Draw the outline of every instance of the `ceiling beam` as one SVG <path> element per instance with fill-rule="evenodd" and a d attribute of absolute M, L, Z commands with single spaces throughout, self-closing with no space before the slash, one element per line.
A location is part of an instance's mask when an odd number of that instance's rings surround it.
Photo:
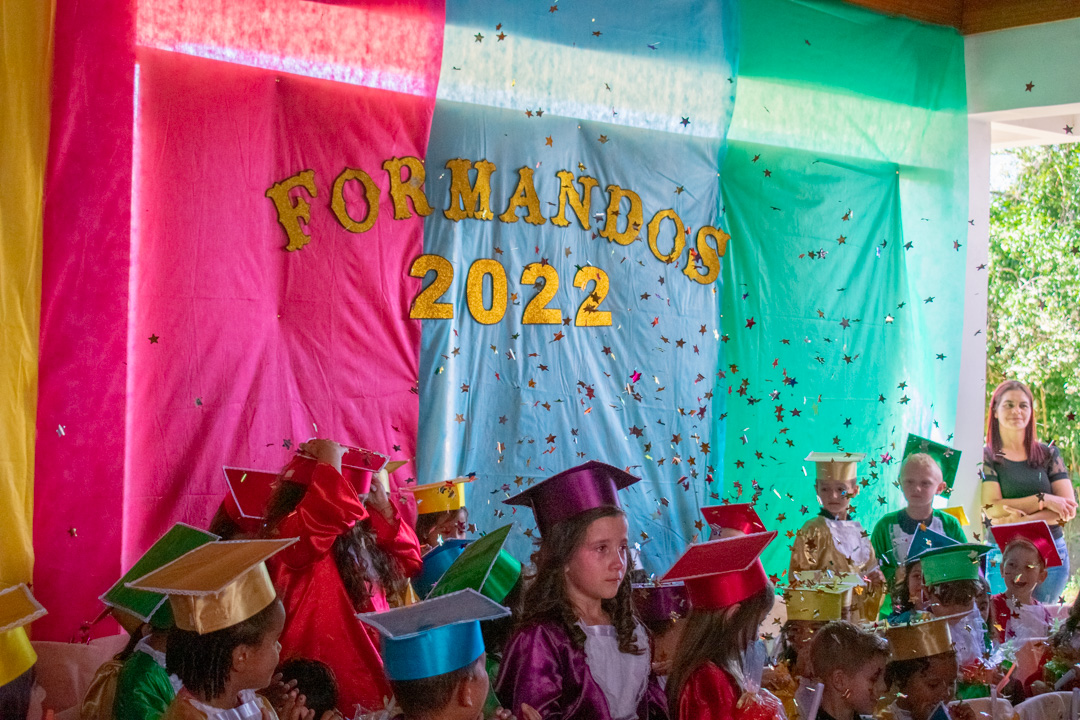
<path fill-rule="evenodd" d="M 864 7 L 886 15 L 901 16 L 928 23 L 956 28 L 966 35 L 1080 17 L 1080 0 L 844 0 L 850 4 Z"/>
<path fill-rule="evenodd" d="M 964 35 L 1080 17 L 1080 0 L 963 0 L 963 20 L 959 27 Z"/>
<path fill-rule="evenodd" d="M 878 12 L 882 14 L 894 16 L 898 15 L 928 23 L 959 28 L 963 22 L 964 4 L 963 0 L 845 0 L 850 4 L 861 6 Z"/>

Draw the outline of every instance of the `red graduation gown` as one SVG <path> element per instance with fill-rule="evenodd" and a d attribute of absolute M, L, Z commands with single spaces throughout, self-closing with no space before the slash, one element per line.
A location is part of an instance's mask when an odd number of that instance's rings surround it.
<path fill-rule="evenodd" d="M 281 538 L 300 537 L 299 541 L 270 559 L 267 564 L 286 611 L 285 627 L 280 639 L 282 660 L 297 657 L 321 660 L 333 669 L 338 684 L 340 709 L 350 717 L 357 703 L 368 711 L 381 709 L 391 693 L 378 650 L 378 634 L 356 618 L 356 613 L 387 610 L 386 588 L 375 585 L 367 607 L 355 609 L 346 591 L 331 551 L 335 539 L 359 521 L 369 521 L 379 547 L 396 559 L 405 575 L 411 576 L 419 572 L 422 564 L 418 540 L 413 529 L 398 516 L 389 523 L 378 513 L 369 514 L 348 482 L 331 466 L 320 463 L 316 468 L 306 494 L 295 510 L 281 524 L 279 534 Z"/>
<path fill-rule="evenodd" d="M 729 674 L 711 662 L 707 662 L 696 669 L 689 677 L 679 695 L 678 720 L 786 720 L 782 703 L 768 691 L 760 690 L 750 703 L 738 708 L 741 691 Z"/>

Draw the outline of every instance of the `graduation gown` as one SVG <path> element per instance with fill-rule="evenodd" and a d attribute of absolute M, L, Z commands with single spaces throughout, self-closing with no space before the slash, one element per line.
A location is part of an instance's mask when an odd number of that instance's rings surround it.
<path fill-rule="evenodd" d="M 355 618 L 357 612 L 374 612 L 388 610 L 387 589 L 373 584 L 367 607 L 354 608 L 337 568 L 331 549 L 336 538 L 360 521 L 369 522 L 378 546 L 396 560 L 405 576 L 414 576 L 422 568 L 419 544 L 413 529 L 395 512 L 394 520 L 388 521 L 379 513 L 369 514 L 351 486 L 332 466 L 320 463 L 316 467 L 306 494 L 297 507 L 281 524 L 279 534 L 281 538 L 296 537 L 300 540 L 268 560 L 267 565 L 286 612 L 285 627 L 280 639 L 282 660 L 294 657 L 321 660 L 334 670 L 339 690 L 339 707 L 350 717 L 356 704 L 369 711 L 382 709 L 391 693 L 380 656 L 378 633 Z"/>
<path fill-rule="evenodd" d="M 227 711 L 212 709 L 196 700 L 187 690 L 182 689 L 176 696 L 163 715 L 161 720 L 207 720 L 212 716 L 210 710 L 213 710 L 215 715 L 219 712 L 225 712 L 230 720 L 240 714 L 237 708 Z M 264 697 L 250 690 L 245 690 L 240 692 L 239 703 L 252 703 L 257 707 L 264 719 L 278 720 L 278 716 L 269 701 Z"/>
<path fill-rule="evenodd" d="M 176 691 L 167 671 L 155 658 L 146 652 L 136 651 L 125 663 L 119 674 L 113 710 L 114 720 L 158 720 L 165 712 L 175 696 Z"/>
<path fill-rule="evenodd" d="M 842 521 L 819 515 L 806 522 L 797 533 L 792 547 L 790 573 L 812 570 L 829 570 L 837 574 L 853 574 L 863 577 L 878 567 L 878 560 L 868 535 L 857 520 Z M 867 621 L 875 620 L 879 611 L 885 587 L 874 582 L 855 598 L 852 614 Z"/>
<path fill-rule="evenodd" d="M 783 706 L 777 698 L 766 690 L 760 690 L 751 702 L 738 706 L 742 693 L 737 685 L 728 673 L 713 663 L 706 662 L 691 673 L 679 695 L 678 720 L 787 720 Z"/>
<path fill-rule="evenodd" d="M 538 621 L 517 629 L 504 650 L 496 691 L 503 706 L 520 718 L 522 703 L 534 707 L 545 720 L 611 720 L 611 714 L 603 691 L 590 672 L 584 650 L 575 647 L 566 629 L 554 621 Z M 666 697 L 655 674 L 650 674 L 645 690 L 638 704 L 638 720 L 668 720 Z"/>

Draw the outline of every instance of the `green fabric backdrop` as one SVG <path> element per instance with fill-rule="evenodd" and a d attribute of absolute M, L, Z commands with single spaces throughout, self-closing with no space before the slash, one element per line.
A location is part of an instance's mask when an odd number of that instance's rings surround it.
<path fill-rule="evenodd" d="M 949 443 L 955 430 L 962 319 L 967 209 L 967 134 L 963 42 L 956 32 L 883 16 L 835 3 L 756 0 L 742 4 L 741 52 L 735 109 L 722 176 L 724 219 L 731 234 L 723 288 L 724 366 L 717 380 L 713 436 L 726 438 L 713 449 L 712 463 L 723 468 L 724 497 L 736 502 L 758 499 L 758 510 L 769 527 L 782 533 L 764 558 L 770 574 L 787 570 L 792 535 L 819 510 L 812 483 L 814 468 L 802 460 L 811 450 L 868 452 L 858 471 L 867 484 L 855 500 L 856 516 L 869 531 L 881 515 L 904 504 L 895 481 L 907 431 Z"/>

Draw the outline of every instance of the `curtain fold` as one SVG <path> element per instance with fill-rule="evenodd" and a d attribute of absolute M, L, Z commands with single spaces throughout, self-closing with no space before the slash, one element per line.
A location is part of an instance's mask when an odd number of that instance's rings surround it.
<path fill-rule="evenodd" d="M 30 581 L 34 555 L 32 536 L 34 441 L 38 375 L 38 332 L 40 320 L 42 241 L 42 196 L 49 136 L 49 108 L 54 6 L 52 0 L 14 0 L 5 3 L 0 14 L 0 131 L 0 175 L 5 185 L 0 197 L 0 332 L 5 340 L 0 345 L 0 469 L 0 561 L 0 586 Z"/>

